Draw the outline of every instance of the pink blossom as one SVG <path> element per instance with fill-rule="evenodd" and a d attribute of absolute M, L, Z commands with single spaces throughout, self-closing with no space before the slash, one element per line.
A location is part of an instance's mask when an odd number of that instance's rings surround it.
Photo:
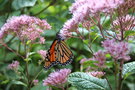
<path fill-rule="evenodd" d="M 40 44 L 44 44 L 45 40 L 44 37 L 40 37 L 40 41 L 39 42 Z"/>
<path fill-rule="evenodd" d="M 84 58 L 80 60 L 80 64 L 84 64 L 84 62 L 89 61 L 93 61 L 93 64 L 101 68 L 105 67 L 105 60 L 106 62 L 105 52 L 104 52 L 100 50 L 97 52 L 93 54 L 95 55 L 91 58 L 87 58 L 89 59 Z M 94 61 L 98 61 L 99 62 L 94 62 Z M 92 68 L 91 66 L 90 68 Z"/>
<path fill-rule="evenodd" d="M 1 31 L 5 34 L 9 33 L 10 34 L 17 35 L 15 36 L 19 37 L 20 40 L 25 40 L 23 39 L 28 40 L 29 40 L 33 41 L 37 39 L 37 38 L 41 38 L 40 34 L 41 35 L 44 31 L 44 30 L 51 29 L 51 26 L 45 21 L 47 20 L 41 20 L 38 18 L 32 16 L 22 15 L 20 16 L 14 16 L 7 20 L 7 23 L 6 23 L 2 26 Z"/>
<path fill-rule="evenodd" d="M 113 21 L 113 26 L 114 26 L 116 30 L 122 30 L 120 29 L 125 30 L 132 30 L 135 26 L 135 17 L 131 15 L 128 15 L 120 17 Z M 120 23 L 121 23 L 121 24 L 120 25 Z M 122 26 L 121 27 L 121 25 L 122 25 Z"/>
<path fill-rule="evenodd" d="M 94 53 L 94 55 L 93 59 L 97 61 L 99 61 L 96 65 L 100 67 L 104 67 L 104 64 L 106 60 L 105 54 L 106 53 L 100 50 L 98 52 Z"/>
<path fill-rule="evenodd" d="M 33 84 L 36 85 L 37 85 L 39 81 L 37 80 L 33 80 Z"/>
<path fill-rule="evenodd" d="M 69 37 L 67 36 L 71 35 L 72 32 L 76 32 L 78 28 L 78 26 L 80 23 L 84 23 L 85 20 L 89 20 L 90 18 L 90 16 L 92 16 L 99 12 L 109 12 L 116 8 L 125 1 L 123 0 L 75 0 L 75 4 L 74 2 L 70 8 L 70 12 L 73 14 L 71 19 L 66 22 L 65 23 L 63 26 L 64 27 L 60 30 L 61 36 L 62 37 Z M 87 28 L 89 29 L 88 25 Z"/>
<path fill-rule="evenodd" d="M 86 61 L 88 61 L 88 59 L 84 58 L 80 60 L 80 64 L 82 64 Z"/>
<path fill-rule="evenodd" d="M 123 3 L 125 1 L 123 0 L 76 0 L 75 3 L 74 2 L 70 9 L 71 13 L 73 13 L 77 12 L 78 9 L 82 10 L 80 8 L 88 7 L 89 8 L 89 12 L 96 13 L 94 12 L 100 11 L 104 12 L 109 10 L 110 9 L 117 8 L 118 6 L 119 5 Z M 79 12 L 81 12 L 80 10 Z"/>
<path fill-rule="evenodd" d="M 59 35 L 63 38 L 66 38 L 71 36 L 73 34 L 70 32 L 73 32 L 77 30 L 77 26 L 78 22 L 77 24 L 76 20 L 72 19 L 69 19 L 66 23 L 65 21 L 65 25 L 64 23 L 62 30 L 61 28 L 60 33 Z"/>
<path fill-rule="evenodd" d="M 124 42 L 117 42 L 114 40 L 110 40 L 109 39 L 105 40 L 103 43 L 102 41 L 102 46 L 105 48 L 106 52 L 110 54 L 115 60 L 125 60 L 126 61 L 130 60 L 130 56 L 128 55 L 129 53 L 128 43 Z"/>
<path fill-rule="evenodd" d="M 67 78 L 68 76 L 71 72 L 71 70 L 69 69 L 61 69 L 61 70 L 54 72 L 52 72 L 49 76 L 49 77 L 44 80 L 43 81 L 43 86 L 58 86 L 62 84 L 65 84 L 67 82 Z"/>
<path fill-rule="evenodd" d="M 4 36 L 4 31 L 2 30 L 0 30 L 0 38 L 1 40 Z"/>
<path fill-rule="evenodd" d="M 101 77 L 105 75 L 105 72 L 97 71 L 93 71 L 91 72 L 86 72 L 86 73 L 95 77 L 101 78 Z"/>
<path fill-rule="evenodd" d="M 8 69 L 16 70 L 18 68 L 19 64 L 19 62 L 17 61 L 13 61 L 12 63 L 8 65 Z"/>
<path fill-rule="evenodd" d="M 95 55 L 91 58 L 87 58 L 89 59 L 84 58 L 80 60 L 80 64 L 82 64 L 87 61 L 99 61 L 97 63 L 95 62 L 94 64 L 101 68 L 102 67 L 106 66 L 104 65 L 106 60 L 105 54 L 106 53 L 100 50 L 97 52 L 93 54 Z"/>
<path fill-rule="evenodd" d="M 89 12 L 90 14 L 88 5 L 84 5 L 79 7 L 78 8 L 73 14 L 72 19 L 73 19 L 77 22 L 76 23 L 82 22 L 86 17 L 89 17 Z"/>
<path fill-rule="evenodd" d="M 46 57 L 46 52 L 47 54 L 46 50 L 39 50 L 38 52 L 41 56 L 44 60 Z"/>
<path fill-rule="evenodd" d="M 90 30 L 90 27 L 94 25 L 93 23 L 92 25 L 92 22 L 88 20 L 85 20 L 82 22 L 82 26 L 88 30 Z"/>
<path fill-rule="evenodd" d="M 82 64 L 87 61 L 94 61 L 94 58 L 84 58 L 80 60 L 80 64 Z"/>

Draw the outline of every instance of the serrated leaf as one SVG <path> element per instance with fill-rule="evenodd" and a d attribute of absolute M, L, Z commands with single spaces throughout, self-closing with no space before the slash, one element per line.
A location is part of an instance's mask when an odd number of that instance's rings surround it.
<path fill-rule="evenodd" d="M 90 90 L 94 89 L 95 90 L 108 90 L 108 85 L 106 80 L 105 79 L 101 79 L 94 77 L 82 72 L 77 72 L 70 74 L 68 78 L 68 82 L 72 84 L 74 86 L 75 86 L 80 90 Z"/>
<path fill-rule="evenodd" d="M 37 0 L 13 0 L 12 5 L 12 7 L 16 10 L 26 7 L 34 6 Z"/>
<path fill-rule="evenodd" d="M 134 73 L 135 73 L 135 62 L 129 62 L 131 63 L 127 63 L 123 65 L 123 69 L 122 74 L 125 80 L 129 75 L 130 75 Z"/>

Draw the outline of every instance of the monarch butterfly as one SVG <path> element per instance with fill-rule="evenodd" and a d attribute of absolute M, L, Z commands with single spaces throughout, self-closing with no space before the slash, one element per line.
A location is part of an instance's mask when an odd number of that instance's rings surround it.
<path fill-rule="evenodd" d="M 57 64 L 64 65 L 71 63 L 71 62 L 73 58 L 73 53 L 72 52 L 68 47 L 64 41 L 64 39 L 58 34 L 56 34 L 56 38 L 53 42 L 51 46 L 46 55 L 44 67 L 46 69 L 48 69 L 53 66 Z"/>

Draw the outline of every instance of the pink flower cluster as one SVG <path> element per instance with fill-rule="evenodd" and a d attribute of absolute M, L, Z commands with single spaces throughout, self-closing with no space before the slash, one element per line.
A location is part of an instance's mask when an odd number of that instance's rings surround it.
<path fill-rule="evenodd" d="M 19 64 L 19 62 L 17 61 L 13 61 L 12 63 L 8 65 L 8 69 L 16 70 L 18 68 Z"/>
<path fill-rule="evenodd" d="M 64 23 L 66 24 L 64 24 L 62 29 L 60 31 L 60 36 L 64 38 L 70 37 L 72 34 L 71 32 L 76 31 L 78 26 L 76 25 L 78 24 L 76 20 L 72 19 L 70 19 L 66 22 Z"/>
<path fill-rule="evenodd" d="M 43 86 L 58 86 L 67 82 L 67 78 L 68 76 L 71 72 L 71 70 L 69 69 L 61 69 L 61 70 L 54 72 L 49 75 L 49 77 L 44 80 L 43 81 Z"/>
<path fill-rule="evenodd" d="M 121 30 L 121 29 L 125 31 L 128 30 L 132 30 L 135 26 L 135 16 L 129 15 L 124 16 L 120 17 L 113 21 L 113 27 L 114 25 L 115 29 L 120 30 Z M 120 23 L 121 23 L 121 24 L 120 25 Z"/>
<path fill-rule="evenodd" d="M 67 21 L 64 25 L 62 29 L 60 31 L 62 37 L 67 37 L 72 34 L 70 33 L 74 31 L 77 30 L 77 26 L 79 23 L 84 21 L 85 20 L 89 20 L 89 18 L 92 14 L 92 16 L 96 14 L 98 12 L 108 12 L 113 9 L 118 7 L 118 6 L 124 2 L 124 0 L 75 0 L 75 3 L 73 3 L 70 9 L 71 13 L 73 14 L 72 18 Z"/>
<path fill-rule="evenodd" d="M 106 52 L 110 54 L 115 60 L 125 60 L 126 61 L 130 60 L 130 56 L 128 55 L 129 53 L 128 43 L 124 42 L 117 42 L 114 40 L 110 40 L 109 39 L 105 40 L 103 43 L 102 41 L 102 46 L 105 48 Z"/>
<path fill-rule="evenodd" d="M 4 37 L 4 30 L 0 30 L 0 39 Z"/>
<path fill-rule="evenodd" d="M 93 59 L 99 62 L 96 64 L 96 65 L 100 67 L 104 67 L 105 61 L 106 61 L 105 52 L 104 52 L 100 50 L 98 52 L 94 53 L 94 55 Z"/>
<path fill-rule="evenodd" d="M 41 34 L 45 31 L 43 30 L 50 29 L 51 29 L 51 27 L 47 22 L 46 20 L 41 20 L 38 18 L 32 16 L 22 15 L 20 16 L 14 16 L 7 20 L 7 24 L 6 22 L 2 27 L 0 31 L 0 36 L 1 34 L 0 38 L 3 38 L 4 35 L 8 33 L 13 34 L 14 34 L 20 38 L 20 40 L 23 40 L 24 39 L 33 41 L 37 39 L 38 37 L 41 41 L 41 43 L 44 43 L 43 37 L 39 35 Z"/>
<path fill-rule="evenodd" d="M 91 72 L 86 72 L 86 73 L 95 77 L 101 78 L 101 77 L 105 75 L 105 72 L 97 71 L 93 71 Z"/>
<path fill-rule="evenodd" d="M 82 64 L 86 61 L 99 61 L 96 63 L 94 63 L 95 65 L 101 68 L 101 67 L 105 67 L 105 64 L 104 66 L 106 59 L 105 54 L 106 53 L 100 50 L 98 52 L 94 53 L 94 57 L 87 59 L 85 58 L 80 61 L 80 64 Z"/>
<path fill-rule="evenodd" d="M 76 0 L 74 4 L 72 6 L 70 10 L 71 10 L 71 13 L 74 13 L 80 10 L 82 11 L 85 7 L 85 9 L 87 8 L 90 10 L 88 11 L 94 13 L 100 11 L 104 12 L 109 10 L 110 9 L 117 8 L 118 6 L 119 5 L 123 3 L 125 1 L 123 0 Z"/>
<path fill-rule="evenodd" d="M 46 57 L 46 52 L 47 54 L 46 50 L 39 50 L 38 52 L 41 56 L 44 60 Z"/>

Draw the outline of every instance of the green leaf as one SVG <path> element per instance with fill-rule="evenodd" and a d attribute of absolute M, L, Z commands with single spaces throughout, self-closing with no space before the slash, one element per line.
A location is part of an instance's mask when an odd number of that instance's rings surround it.
<path fill-rule="evenodd" d="M 12 7 L 16 10 L 26 7 L 34 6 L 37 0 L 13 0 L 12 5 Z"/>
<path fill-rule="evenodd" d="M 94 65 L 99 62 L 97 61 L 91 60 L 87 60 L 89 61 L 85 61 L 83 64 L 83 67 L 84 69 L 90 66 L 91 67 L 97 68 L 96 67 L 98 66 Z"/>
<path fill-rule="evenodd" d="M 105 57 L 107 58 L 111 58 L 111 55 L 110 54 L 106 54 Z"/>
<path fill-rule="evenodd" d="M 6 84 L 10 81 L 9 80 L 5 80 L 0 83 L 1 84 Z"/>
<path fill-rule="evenodd" d="M 98 35 L 97 34 L 93 40 L 92 40 L 91 44 L 100 36 Z"/>
<path fill-rule="evenodd" d="M 79 28 L 78 31 L 84 35 L 87 35 L 89 32 L 87 29 L 83 28 Z"/>
<path fill-rule="evenodd" d="M 8 1 L 9 0 L 0 0 L 0 8 L 2 8 Z"/>
<path fill-rule="evenodd" d="M 135 35 L 135 31 L 127 30 L 129 31 L 125 31 L 125 37 L 131 36 Z"/>
<path fill-rule="evenodd" d="M 84 44 L 88 45 L 90 40 L 86 39 L 87 40 L 83 40 Z"/>
<path fill-rule="evenodd" d="M 16 56 L 16 54 L 11 52 L 7 53 L 5 60 L 8 61 L 13 60 Z"/>
<path fill-rule="evenodd" d="M 2 26 L 6 21 L 7 18 L 6 15 L 4 16 L 0 16 L 0 27 L 2 27 Z"/>
<path fill-rule="evenodd" d="M 29 52 L 28 55 L 29 56 L 36 54 L 36 52 Z"/>
<path fill-rule="evenodd" d="M 68 78 L 68 82 L 72 84 L 74 86 L 75 86 L 80 90 L 94 90 L 92 89 L 97 90 L 108 90 L 108 88 L 109 88 L 106 80 L 105 79 L 101 79 L 94 77 L 82 72 L 76 72 L 71 74 L 70 74 Z"/>
<path fill-rule="evenodd" d="M 106 60 L 105 65 L 109 68 L 113 67 L 114 62 L 112 61 L 107 61 Z"/>
<path fill-rule="evenodd" d="M 48 90 L 46 89 L 50 87 L 46 86 L 43 86 L 42 82 L 43 83 L 42 81 L 38 83 L 39 84 L 31 88 L 31 90 Z"/>
<path fill-rule="evenodd" d="M 129 75 L 130 75 L 134 73 L 135 73 L 135 61 L 133 62 L 127 63 L 123 65 L 123 70 L 122 74 L 125 80 Z"/>
<path fill-rule="evenodd" d="M 27 86 L 28 85 L 20 81 L 12 81 L 12 84 L 21 85 L 25 86 L 26 88 Z"/>
<path fill-rule="evenodd" d="M 26 87 L 27 87 L 27 84 L 24 83 L 20 81 L 12 80 L 14 81 L 12 81 L 6 86 L 6 90 L 10 90 L 11 86 L 14 84 L 18 85 L 22 85 Z"/>
<path fill-rule="evenodd" d="M 29 75 L 34 76 L 44 67 L 40 66 L 37 66 L 31 63 L 31 65 L 30 63 L 28 67 Z"/>
<path fill-rule="evenodd" d="M 27 62 L 31 61 L 31 58 L 27 58 L 25 59 L 23 60 Z"/>

